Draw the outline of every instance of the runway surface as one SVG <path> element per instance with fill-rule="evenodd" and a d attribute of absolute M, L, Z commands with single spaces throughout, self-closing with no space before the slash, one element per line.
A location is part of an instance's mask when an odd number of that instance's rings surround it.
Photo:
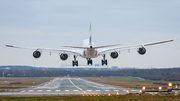
<path fill-rule="evenodd" d="M 0 93 L 0 96 L 59 96 L 74 95 L 91 96 L 105 95 L 112 94 L 110 95 L 126 94 L 126 90 L 128 89 L 129 91 L 133 93 L 136 93 L 140 90 L 135 89 L 131 89 L 125 88 L 119 86 L 115 86 L 103 84 L 93 82 L 89 81 L 79 78 L 55 78 L 55 79 L 49 82 L 41 84 L 41 85 L 36 86 L 23 89 L 20 90 L 20 92 L 4 92 Z"/>

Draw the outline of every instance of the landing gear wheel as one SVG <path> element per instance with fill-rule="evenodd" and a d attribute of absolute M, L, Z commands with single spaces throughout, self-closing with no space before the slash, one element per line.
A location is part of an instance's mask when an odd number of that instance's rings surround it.
<path fill-rule="evenodd" d="M 107 59 L 105 59 L 105 54 L 103 55 L 102 66 L 105 65 L 103 64 L 107 65 Z"/>
<path fill-rule="evenodd" d="M 77 58 L 74 54 L 74 61 L 72 61 L 72 66 L 75 67 L 73 66 L 78 66 L 78 61 L 75 59 Z"/>
<path fill-rule="evenodd" d="M 91 64 L 92 66 L 92 59 L 87 59 L 87 65 Z"/>
<path fill-rule="evenodd" d="M 103 60 L 102 61 L 102 66 L 105 65 L 107 65 L 107 59 Z"/>
<path fill-rule="evenodd" d="M 78 61 L 72 61 L 73 68 L 74 66 L 78 66 Z"/>

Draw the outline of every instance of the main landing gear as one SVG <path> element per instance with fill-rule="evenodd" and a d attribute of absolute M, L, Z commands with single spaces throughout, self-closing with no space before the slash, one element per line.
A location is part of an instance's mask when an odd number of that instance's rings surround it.
<path fill-rule="evenodd" d="M 87 58 L 87 65 L 91 64 L 92 66 L 92 59 L 91 58 Z"/>
<path fill-rule="evenodd" d="M 103 65 L 107 65 L 107 59 L 105 59 L 105 53 L 103 56 L 102 65 L 103 67 Z"/>
<path fill-rule="evenodd" d="M 74 61 L 72 61 L 73 68 L 74 66 L 78 66 L 78 61 L 76 60 L 76 56 L 74 54 Z"/>

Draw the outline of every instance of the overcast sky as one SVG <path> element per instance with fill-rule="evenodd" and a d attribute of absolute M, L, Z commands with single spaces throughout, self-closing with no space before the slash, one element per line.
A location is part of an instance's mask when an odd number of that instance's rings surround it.
<path fill-rule="evenodd" d="M 165 40 L 174 38 L 176 35 L 178 36 L 174 42 L 154 46 L 144 47 L 147 49 L 147 53 L 142 56 L 138 54 L 136 49 L 128 53 L 128 51 L 122 51 L 117 59 L 112 59 L 107 53 L 107 57 L 109 66 L 130 67 L 135 67 L 144 68 L 155 67 L 159 68 L 176 67 L 180 66 L 180 0 L 0 0 L 0 65 L 21 65 L 34 66 L 35 63 L 37 67 L 59 67 L 63 64 L 71 65 L 73 59 L 71 55 L 65 62 L 59 59 L 59 54 L 55 53 L 50 56 L 49 53 L 42 53 L 42 56 L 38 59 L 34 59 L 32 55 L 33 50 L 14 49 L 5 47 L 2 41 L 6 43 L 21 46 L 35 47 L 52 48 L 61 48 L 60 45 L 70 45 L 79 46 L 83 40 L 89 37 L 89 24 L 91 20 L 92 35 L 94 43 L 98 46 L 100 45 L 115 44 L 119 43 L 125 45 L 132 45 L 153 42 Z M 86 65 L 86 59 L 78 57 L 79 65 Z M 94 64 L 101 64 L 102 56 L 92 60 Z"/>

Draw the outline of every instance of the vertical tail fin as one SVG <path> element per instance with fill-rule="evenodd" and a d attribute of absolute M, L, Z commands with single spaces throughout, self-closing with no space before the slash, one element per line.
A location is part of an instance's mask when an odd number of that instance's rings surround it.
<path fill-rule="evenodd" d="M 91 33 L 91 23 L 90 21 L 90 26 L 89 30 L 90 34 L 89 40 L 89 44 L 92 44 Z"/>

